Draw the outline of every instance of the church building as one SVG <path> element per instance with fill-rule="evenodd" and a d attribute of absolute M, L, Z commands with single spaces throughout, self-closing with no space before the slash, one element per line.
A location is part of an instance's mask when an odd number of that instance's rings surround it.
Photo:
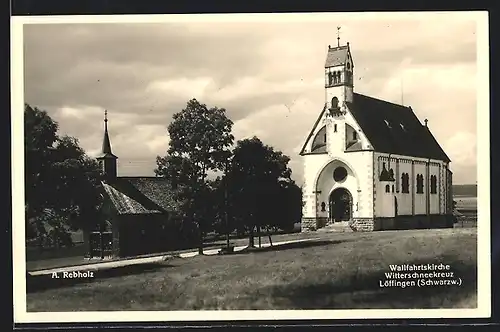
<path fill-rule="evenodd" d="M 303 212 L 302 231 L 316 230 L 326 227 L 339 228 L 350 231 L 369 231 L 420 228 L 453 227 L 452 204 L 452 173 L 449 167 L 450 160 L 430 131 L 427 119 L 422 124 L 411 108 L 354 92 L 354 64 L 349 44 L 343 46 L 329 47 L 324 68 L 325 82 L 325 103 L 304 144 L 300 153 L 304 161 Z"/>

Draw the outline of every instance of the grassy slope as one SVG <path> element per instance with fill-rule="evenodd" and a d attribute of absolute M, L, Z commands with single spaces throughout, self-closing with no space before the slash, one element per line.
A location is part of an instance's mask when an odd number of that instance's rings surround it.
<path fill-rule="evenodd" d="M 83 264 L 89 263 L 84 258 L 84 251 L 82 243 L 70 249 L 61 249 L 54 253 L 53 251 L 41 253 L 38 252 L 38 248 L 27 248 L 27 257 L 26 268 L 30 271 L 41 269 L 45 269 L 64 266 Z M 477 202 L 475 198 L 477 194 L 477 185 L 453 185 L 453 194 L 459 196 L 454 198 L 457 203 L 457 208 L 460 210 L 475 210 L 477 207 Z M 217 241 L 213 244 L 207 243 L 207 248 L 211 248 L 223 245 L 223 241 Z M 231 241 L 239 245 L 244 243 L 246 239 L 241 240 L 235 239 Z M 288 240 L 289 236 L 278 235 L 277 238 L 283 237 L 283 239 Z M 195 248 L 187 251 L 196 250 Z"/>
<path fill-rule="evenodd" d="M 476 307 L 476 229 L 443 229 L 438 230 L 418 230 L 391 232 L 357 233 L 316 233 L 324 238 L 315 244 L 284 247 L 278 250 L 223 256 L 210 256 L 182 259 L 178 258 L 154 266 L 136 267 L 126 275 L 104 278 L 67 287 L 27 294 L 28 311 L 135 310 L 253 309 L 414 308 Z M 445 286 L 430 288 L 379 288 L 379 280 L 384 280 L 384 273 L 389 271 L 388 264 L 419 263 L 434 263 L 450 264 L 456 276 L 464 279 L 461 287 Z"/>
<path fill-rule="evenodd" d="M 38 255 L 40 259 L 27 260 L 26 265 L 26 270 L 31 271 L 61 267 L 79 265 L 93 263 L 100 263 L 100 259 L 95 259 L 90 262 L 84 258 L 84 252 L 83 245 L 81 244 L 76 247 L 69 250 L 60 250 L 60 257 L 44 259 Z M 272 242 L 285 241 L 307 237 L 314 237 L 317 235 L 313 234 L 306 235 L 299 233 L 291 233 L 287 234 L 272 235 Z M 218 240 L 211 242 L 207 242 L 203 245 L 205 249 L 209 249 L 220 248 L 226 245 L 226 240 Z M 236 246 L 247 245 L 249 240 L 246 238 L 231 238 L 229 242 Z M 180 250 L 173 252 L 187 252 L 198 251 L 197 247 Z M 268 243 L 268 238 L 265 232 L 263 232 L 262 243 Z M 155 253 L 148 255 L 141 255 L 145 257 L 150 256 L 160 256 L 167 253 Z M 255 237 L 255 244 L 258 245 L 258 237 Z M 136 258 L 140 256 L 129 257 L 132 258 Z"/>

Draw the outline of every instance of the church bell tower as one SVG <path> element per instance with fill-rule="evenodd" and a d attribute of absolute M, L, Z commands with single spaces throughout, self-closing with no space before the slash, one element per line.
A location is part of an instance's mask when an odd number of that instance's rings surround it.
<path fill-rule="evenodd" d="M 340 38 L 338 35 L 337 40 L 338 42 L 336 47 L 328 46 L 328 51 L 325 66 L 325 101 L 327 109 L 339 107 L 343 106 L 344 102 L 352 102 L 353 96 L 353 74 L 354 66 L 351 55 L 349 43 L 340 47 Z M 340 29 L 338 26 L 338 33 Z"/>
<path fill-rule="evenodd" d="M 342 46 L 340 44 L 340 37 L 337 36 L 337 47 L 328 46 L 328 51 L 325 63 L 325 109 L 324 122 L 326 125 L 326 150 L 329 155 L 333 156 L 340 152 L 344 151 L 346 145 L 345 142 L 346 133 L 345 116 L 347 112 L 347 107 L 345 103 L 353 101 L 353 73 L 354 67 L 350 51 L 349 43 Z M 336 29 L 340 30 L 340 26 Z"/>
<path fill-rule="evenodd" d="M 107 124 L 108 122 L 107 115 L 107 111 L 105 111 L 104 122 L 104 134 L 101 154 L 96 158 L 99 164 L 101 172 L 106 182 L 110 182 L 116 179 L 117 173 L 117 161 L 118 157 L 113 154 L 111 150 L 111 146 L 108 132 L 108 128 Z"/>

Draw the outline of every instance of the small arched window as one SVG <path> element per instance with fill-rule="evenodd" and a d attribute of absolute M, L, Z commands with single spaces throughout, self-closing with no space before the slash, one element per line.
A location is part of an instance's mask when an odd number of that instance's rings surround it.
<path fill-rule="evenodd" d="M 416 193 L 419 194 L 423 194 L 424 192 L 424 186 L 423 175 L 419 174 L 417 174 L 416 181 Z"/>
<path fill-rule="evenodd" d="M 334 124 L 334 132 L 337 132 L 337 124 Z"/>
<path fill-rule="evenodd" d="M 401 192 L 404 193 L 409 193 L 409 174 L 407 173 L 403 173 L 401 177 Z"/>
<path fill-rule="evenodd" d="M 328 75 L 328 84 L 331 85 L 332 85 L 334 80 L 334 76 L 332 72 L 329 72 Z"/>
<path fill-rule="evenodd" d="M 326 206 L 325 202 L 322 202 L 321 205 L 321 211 L 324 212 L 326 211 Z"/>
<path fill-rule="evenodd" d="M 430 193 L 432 194 L 436 194 L 437 192 L 437 177 L 435 175 L 431 175 L 430 181 L 431 179 L 430 188 Z"/>
<path fill-rule="evenodd" d="M 390 187 L 391 186 L 387 185 L 385 187 L 385 192 L 388 193 L 390 192 Z"/>
<path fill-rule="evenodd" d="M 393 184 L 392 187 L 392 192 L 394 193 L 395 188 Z"/>
<path fill-rule="evenodd" d="M 331 107 L 332 109 L 336 109 L 340 106 L 338 106 L 339 102 L 337 97 L 333 97 L 331 101 Z"/>

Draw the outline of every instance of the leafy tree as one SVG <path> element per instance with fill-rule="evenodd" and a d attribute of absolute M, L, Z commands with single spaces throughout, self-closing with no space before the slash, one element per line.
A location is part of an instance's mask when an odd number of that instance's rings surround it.
<path fill-rule="evenodd" d="M 68 136 L 59 137 L 57 133 L 58 125 L 46 112 L 26 104 L 24 113 L 25 125 L 25 202 L 27 239 L 36 238 L 42 243 L 48 240 L 58 245 L 63 238 L 68 238 L 68 231 L 93 227 L 93 223 L 100 222 L 100 210 L 101 198 L 99 189 L 100 181 L 99 169 L 97 162 L 86 155 L 84 150 L 80 148 L 76 139 Z M 53 239 L 46 239 L 51 231 Z"/>
<path fill-rule="evenodd" d="M 40 215 L 47 203 L 48 195 L 43 195 L 44 187 L 48 180 L 52 148 L 58 138 L 57 136 L 58 124 L 50 118 L 46 112 L 25 104 L 24 119 L 25 164 L 25 195 L 27 220 Z"/>
<path fill-rule="evenodd" d="M 228 208 L 227 185 L 226 176 L 218 177 L 215 180 L 211 181 L 211 198 L 209 202 L 211 211 L 211 217 L 214 222 L 212 226 L 215 233 L 219 235 L 231 233 L 232 229 L 228 229 L 226 221 L 229 221 L 229 215 L 226 216 L 226 213 L 229 213 Z"/>
<path fill-rule="evenodd" d="M 58 141 L 54 151 L 52 165 L 53 184 L 57 184 L 57 189 L 63 197 L 59 197 L 54 207 L 60 211 L 64 211 L 68 217 L 67 222 L 69 227 L 73 230 L 80 229 L 93 228 L 97 226 L 101 220 L 100 211 L 102 204 L 102 200 L 100 182 L 100 173 L 98 164 L 96 160 L 87 156 L 84 151 L 78 145 L 78 140 L 68 136 L 63 136 Z"/>
<path fill-rule="evenodd" d="M 214 107 L 210 108 L 194 99 L 187 102 L 186 108 L 175 114 L 167 129 L 170 137 L 169 148 L 165 157 L 157 156 L 157 168 L 154 172 L 159 176 L 164 176 L 169 178 L 176 189 L 176 195 L 188 220 L 196 224 L 199 235 L 199 253 L 203 254 L 203 245 L 204 235 L 210 227 L 211 220 L 203 217 L 206 212 L 206 201 L 210 191 L 210 182 L 207 178 L 208 171 L 218 171 L 223 170 L 225 164 L 231 153 L 229 149 L 232 145 L 234 138 L 231 132 L 233 123 L 226 115 L 226 109 Z"/>
<path fill-rule="evenodd" d="M 254 247 L 254 229 L 258 229 L 260 234 L 260 229 L 264 227 L 269 229 L 282 223 L 281 219 L 286 216 L 287 208 L 282 202 L 290 203 L 287 199 L 287 183 L 291 183 L 291 170 L 288 166 L 289 157 L 269 146 L 263 144 L 261 140 L 255 137 L 238 141 L 234 150 L 229 177 L 231 192 L 231 199 L 232 213 L 235 218 L 235 222 L 241 223 L 249 232 L 249 247 Z"/>
<path fill-rule="evenodd" d="M 279 182 L 278 193 L 275 198 L 276 202 L 276 206 L 274 210 L 278 213 L 273 220 L 268 223 L 271 228 L 285 230 L 283 231 L 289 232 L 293 230 L 295 223 L 301 222 L 302 214 L 302 189 L 292 180 L 283 180 Z"/>

